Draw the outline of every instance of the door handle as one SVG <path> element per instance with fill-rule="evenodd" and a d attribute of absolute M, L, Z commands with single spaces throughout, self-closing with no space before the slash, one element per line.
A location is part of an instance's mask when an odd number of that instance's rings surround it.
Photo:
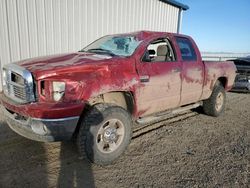
<path fill-rule="evenodd" d="M 199 68 L 195 68 L 195 71 L 201 71 L 203 69 Z"/>
<path fill-rule="evenodd" d="M 140 81 L 143 82 L 149 82 L 149 77 L 150 79 L 149 75 L 142 75 L 144 76 L 140 76 Z"/>
<path fill-rule="evenodd" d="M 172 69 L 172 72 L 175 73 L 180 72 L 180 68 L 176 68 Z"/>

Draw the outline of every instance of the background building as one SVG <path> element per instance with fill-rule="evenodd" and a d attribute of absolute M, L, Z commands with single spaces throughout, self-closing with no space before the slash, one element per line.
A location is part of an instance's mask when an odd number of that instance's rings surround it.
<path fill-rule="evenodd" d="M 92 41 L 101 36 L 108 34 L 128 32 L 140 30 L 151 30 L 160 31 L 179 32 L 181 27 L 182 11 L 188 9 L 187 6 L 172 0 L 0 0 L 0 61 L 1 65 L 27 58 L 52 54 L 74 51 L 80 50 Z"/>

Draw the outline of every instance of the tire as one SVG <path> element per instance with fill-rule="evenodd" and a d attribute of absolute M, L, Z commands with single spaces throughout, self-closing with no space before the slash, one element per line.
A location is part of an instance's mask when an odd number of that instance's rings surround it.
<path fill-rule="evenodd" d="M 124 109 L 120 107 L 109 104 L 98 104 L 93 106 L 88 113 L 84 117 L 80 127 L 77 141 L 80 154 L 83 158 L 86 155 L 89 160 L 94 163 L 101 165 L 105 165 L 110 164 L 116 159 L 125 151 L 131 140 L 132 134 L 132 120 L 130 114 Z"/>
<path fill-rule="evenodd" d="M 217 117 L 223 113 L 225 108 L 226 96 L 224 87 L 222 86 L 220 82 L 217 82 L 215 85 L 215 86 L 211 95 L 208 99 L 203 101 L 203 109 L 205 113 L 206 114 L 212 116 Z"/>

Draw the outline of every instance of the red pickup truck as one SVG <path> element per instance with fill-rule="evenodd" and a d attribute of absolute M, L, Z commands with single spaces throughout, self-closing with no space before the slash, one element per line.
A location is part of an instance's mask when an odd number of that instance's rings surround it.
<path fill-rule="evenodd" d="M 95 41 L 80 51 L 75 53 L 63 54 L 29 59 L 5 65 L 2 72 L 3 80 L 3 91 L 0 95 L 1 106 L 6 120 L 11 129 L 23 136 L 38 141 L 60 141 L 70 139 L 75 135 L 79 147 L 80 155 L 86 154 L 91 161 L 100 164 L 108 164 L 121 155 L 131 141 L 132 127 L 135 123 L 144 124 L 153 119 L 157 119 L 163 112 L 172 113 L 176 112 L 180 109 L 188 109 L 203 106 L 204 111 L 207 115 L 218 116 L 225 110 L 225 91 L 230 90 L 234 83 L 236 67 L 232 62 L 206 62 L 202 61 L 200 53 L 194 41 L 188 36 L 171 33 L 161 32 L 140 31 L 131 33 L 105 36 Z"/>

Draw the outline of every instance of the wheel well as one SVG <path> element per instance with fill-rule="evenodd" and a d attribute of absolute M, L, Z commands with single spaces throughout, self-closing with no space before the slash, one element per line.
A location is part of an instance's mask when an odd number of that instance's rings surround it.
<path fill-rule="evenodd" d="M 133 113 L 134 109 L 134 99 L 133 94 L 132 92 L 128 92 L 114 91 L 116 92 L 111 92 L 99 95 L 100 96 L 94 97 L 92 98 L 87 101 L 88 103 L 85 107 L 81 115 L 76 128 L 72 136 L 72 140 L 75 141 L 76 141 L 77 137 L 80 127 L 82 121 L 85 115 L 86 115 L 93 105 L 100 103 L 112 103 L 123 108 L 129 112 L 131 114 Z"/>
<path fill-rule="evenodd" d="M 93 98 L 92 98 L 88 101 L 90 106 L 92 106 L 99 103 L 111 103 L 121 107 L 125 109 L 131 114 L 133 113 L 134 107 L 134 100 L 133 95 L 131 92 L 123 91 L 115 91 L 113 92 L 105 93 Z"/>
<path fill-rule="evenodd" d="M 220 77 L 218 80 L 222 85 L 225 89 L 226 88 L 227 82 L 227 78 L 225 77 Z"/>

